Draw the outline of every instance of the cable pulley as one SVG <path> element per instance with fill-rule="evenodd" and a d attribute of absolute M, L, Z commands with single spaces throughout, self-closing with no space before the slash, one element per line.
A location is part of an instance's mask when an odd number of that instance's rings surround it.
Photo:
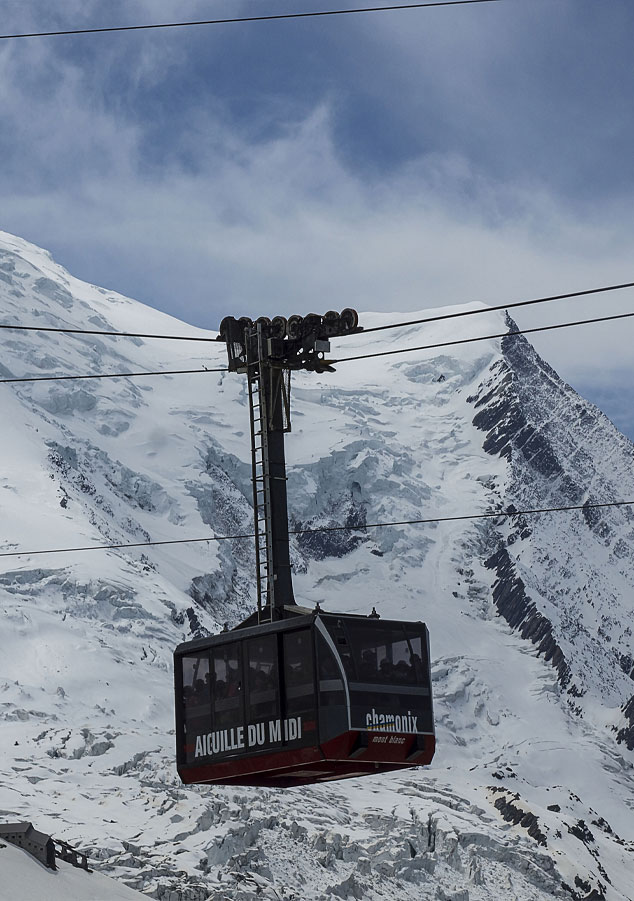
<path fill-rule="evenodd" d="M 246 372 L 249 365 L 249 359 L 262 361 L 263 356 L 275 367 L 289 370 L 334 371 L 326 356 L 330 349 L 329 339 L 363 331 L 358 325 L 358 314 L 355 309 L 347 308 L 340 313 L 331 310 L 324 315 L 309 313 L 305 316 L 294 314 L 287 318 L 280 316 L 270 317 L 260 316 L 254 321 L 248 317 L 225 317 L 220 324 L 218 340 L 226 343 L 228 351 L 229 371 Z"/>

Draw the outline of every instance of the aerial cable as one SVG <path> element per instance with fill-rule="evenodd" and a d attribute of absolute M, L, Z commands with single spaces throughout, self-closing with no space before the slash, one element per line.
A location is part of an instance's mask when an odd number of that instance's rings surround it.
<path fill-rule="evenodd" d="M 227 368 L 204 368 L 197 369 L 148 371 L 76 375 L 21 377 L 4 379 L 0 379 L 0 383 L 5 383 L 9 384 L 13 383 L 74 380 L 98 379 L 133 378 L 149 376 L 159 376 L 203 373 L 228 372 Z"/>
<path fill-rule="evenodd" d="M 479 336 L 407 348 L 403 348 L 358 355 L 341 358 L 331 361 L 335 365 L 344 362 L 424 350 L 437 349 L 444 347 L 546 331 L 581 325 L 592 324 L 634 317 L 634 312 L 600 317 L 526 329 L 513 330 L 495 334 Z M 4 379 L 0 379 L 0 384 L 4 383 L 8 384 L 68 380 L 132 378 L 150 376 L 227 372 L 228 368 L 201 368 L 188 370 L 169 370 L 123 373 L 111 373 L 80 375 L 50 376 L 20 377 Z"/>
<path fill-rule="evenodd" d="M 473 310 L 469 310 L 453 313 L 448 313 L 421 319 L 399 322 L 364 329 L 359 334 L 367 334 L 372 332 L 433 322 L 538 304 L 607 292 L 611 292 L 634 287 L 634 282 L 620 284 L 521 301 Z M 2 323 L 0 330 L 32 331 L 36 332 L 69 334 L 95 336 L 185 341 L 208 343 L 217 343 L 217 339 L 204 336 L 182 335 L 93 330 L 76 328 L 46 327 L 35 325 L 15 325 Z"/>
<path fill-rule="evenodd" d="M 527 300 L 491 306 L 473 310 L 469 310 L 412 320 L 387 324 L 363 329 L 363 334 L 414 325 L 432 323 L 438 321 L 457 318 L 503 310 L 528 306 L 561 300 L 626 289 L 634 287 L 634 282 L 604 287 L 543 297 Z"/>
<path fill-rule="evenodd" d="M 434 518 L 368 523 L 361 525 L 352 525 L 323 527 L 289 530 L 289 535 L 295 535 L 347 531 L 363 531 L 368 529 L 408 525 L 429 524 L 512 517 L 619 507 L 634 505 L 634 500 L 595 503 L 586 503 L 579 505 L 499 511 Z M 156 546 L 177 545 L 229 540 L 250 539 L 255 537 L 255 533 L 241 533 L 237 534 L 218 536 L 209 535 L 202 537 L 141 542 L 83 546 L 66 548 L 42 549 L 27 551 L 0 552 L 0 557 L 16 557 L 101 550 L 114 550 Z"/>
<path fill-rule="evenodd" d="M 634 317 L 634 311 L 605 317 L 600 317 L 526 329 L 511 330 L 506 332 L 436 343 L 432 344 L 369 353 L 348 357 L 344 357 L 331 361 L 335 365 L 345 362 L 425 350 L 435 349 L 493 339 L 510 337 L 582 325 L 592 324 Z"/>
<path fill-rule="evenodd" d="M 139 333 L 114 331 L 105 331 L 73 328 L 32 326 L 22 325 L 0 324 L 0 330 L 34 331 L 35 332 L 83 335 L 105 337 L 115 337 L 170 340 L 179 340 L 208 343 L 216 343 L 216 338 L 186 335 L 174 335 Z"/>
<path fill-rule="evenodd" d="M 265 21 L 347 15 L 353 14 L 437 7 L 503 2 L 503 0 L 435 0 L 435 2 L 425 2 L 361 8 L 355 8 L 293 13 L 239 17 L 205 20 L 104 27 L 25 33 L 6 34 L 0 35 L 0 40 L 58 36 L 66 36 L 179 28 Z"/>

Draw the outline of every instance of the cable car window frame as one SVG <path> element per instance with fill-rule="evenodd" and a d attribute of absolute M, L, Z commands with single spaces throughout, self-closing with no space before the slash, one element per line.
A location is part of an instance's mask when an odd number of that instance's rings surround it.
<path fill-rule="evenodd" d="M 183 765 L 194 766 L 202 762 L 195 754 L 195 743 L 192 749 L 190 732 L 196 731 L 199 736 L 201 729 L 195 726 L 196 721 L 204 721 L 211 724 L 212 711 L 210 678 L 205 681 L 205 697 L 200 704 L 187 704 L 196 697 L 194 693 L 185 698 L 185 688 L 192 689 L 198 680 L 197 676 L 202 662 L 206 662 L 208 677 L 211 671 L 210 658 L 210 649 L 201 648 L 181 657 L 178 685 L 182 708 L 178 749 Z M 188 662 L 196 660 L 192 667 L 192 681 L 190 685 L 185 679 L 185 672 Z"/>
<path fill-rule="evenodd" d="M 282 718 L 282 685 L 280 677 L 280 645 L 278 633 L 249 637 L 244 640 L 245 647 L 243 656 L 246 681 L 245 702 L 245 725 L 254 724 L 261 721 L 269 721 Z M 260 658 L 251 654 L 251 648 L 255 648 L 258 643 L 264 646 L 269 645 L 272 652 L 267 658 L 266 654 Z M 273 680 L 273 684 L 259 689 L 255 685 L 255 680 L 261 673 L 265 678 Z M 255 714 L 251 708 L 262 705 L 271 704 L 272 710 Z M 269 665 L 269 661 L 271 665 L 271 672 L 266 675 L 260 665 Z M 254 703 L 251 698 L 254 694 L 261 697 Z M 257 664 L 252 669 L 252 660 Z"/>
<path fill-rule="evenodd" d="M 332 637 L 330 633 L 321 619 L 316 619 L 315 626 L 325 640 L 334 657 L 335 661 L 338 666 L 346 697 L 346 702 L 349 706 L 348 678 L 346 673 L 344 664 Z"/>
<path fill-rule="evenodd" d="M 245 699 L 243 662 L 244 656 L 242 646 L 243 642 L 238 640 L 215 645 L 209 648 L 210 660 L 210 670 L 214 675 L 211 692 L 211 717 L 210 722 L 212 731 L 218 731 L 224 729 L 238 728 L 245 725 Z M 215 692 L 216 682 L 216 661 L 222 654 L 228 673 L 230 669 L 227 650 L 230 654 L 234 650 L 237 661 L 236 676 L 236 693 L 232 695 L 227 694 L 224 698 L 218 699 Z M 218 714 L 229 713 L 233 708 L 237 711 L 233 722 L 218 721 Z M 233 704 L 224 704 L 224 709 L 218 709 L 220 703 L 231 701 L 234 697 L 238 703 Z"/>
<path fill-rule="evenodd" d="M 424 664 L 428 663 L 428 633 L 424 624 L 420 623 L 420 630 L 413 634 L 411 629 L 407 631 L 401 621 L 385 621 L 372 626 L 368 620 L 356 621 L 344 616 L 328 615 L 325 623 L 327 632 L 331 639 L 330 644 L 341 664 L 346 678 L 351 683 L 366 683 L 376 685 L 391 685 L 415 688 L 421 686 L 426 677 Z M 413 675 L 417 678 L 417 682 L 389 681 L 378 673 L 376 679 L 363 677 L 359 667 L 360 654 L 373 648 L 360 648 L 359 636 L 367 629 L 371 634 L 380 630 L 397 633 L 390 645 L 406 643 L 408 647 Z M 347 648 L 344 656 L 335 645 L 332 633 L 335 629 L 341 632 L 345 642 L 338 636 L 338 640 Z M 414 652 L 411 639 L 420 639 L 421 650 L 425 650 L 426 658 Z M 417 668 L 415 662 L 416 657 L 421 661 L 420 674 L 416 672 Z M 383 644 L 387 649 L 387 643 L 382 636 L 377 635 L 377 641 L 383 640 Z"/>
<path fill-rule="evenodd" d="M 289 710 L 289 701 L 309 698 L 311 702 L 305 705 L 304 711 L 299 711 L 299 716 L 309 712 L 313 717 L 316 713 L 317 702 L 315 681 L 316 667 L 316 657 L 312 631 L 310 626 L 298 629 L 286 630 L 280 633 L 280 648 L 282 665 L 280 670 L 284 717 L 297 716 L 298 712 Z M 297 682 L 288 678 L 289 674 L 289 661 L 288 644 L 299 637 L 306 637 L 308 657 L 304 674 L 298 673 L 303 681 Z"/>
<path fill-rule="evenodd" d="M 320 634 L 324 640 L 330 651 L 340 672 L 340 678 L 343 685 L 345 700 L 345 705 L 347 713 L 348 728 L 351 728 L 351 717 L 350 694 L 347 675 L 346 674 L 344 665 L 340 657 L 333 639 L 326 625 L 319 616 L 315 621 L 315 632 Z M 319 675 L 319 660 L 316 654 L 315 661 L 316 680 L 318 691 L 318 699 L 320 699 L 322 690 L 333 691 L 332 687 L 326 688 L 322 686 L 322 681 Z M 323 680 L 327 682 L 338 681 L 340 680 Z"/>
<path fill-rule="evenodd" d="M 399 717 L 399 721 L 407 722 L 409 731 L 412 723 L 416 723 L 415 734 L 428 734 L 430 717 L 433 723 L 433 712 L 429 669 L 428 630 L 424 624 L 404 623 L 400 621 L 359 620 L 333 614 L 324 616 L 326 628 L 332 640 L 331 646 L 336 652 L 335 637 L 347 651 L 344 657 L 336 653 L 344 672 L 348 704 L 349 728 L 354 731 L 366 731 L 370 730 L 369 717 L 376 713 L 382 718 Z M 410 664 L 417 683 L 393 681 L 389 678 L 373 681 L 360 679 L 358 670 L 365 643 L 362 638 L 366 632 L 370 638 L 370 647 L 377 647 L 383 638 L 385 646 L 390 638 L 392 644 L 406 642 L 410 656 Z M 416 667 L 411 638 L 420 638 L 420 647 L 426 656 L 418 655 L 421 659 L 421 667 Z M 413 700 L 412 704 L 403 703 L 407 699 Z M 406 716 L 415 718 L 403 720 Z"/>

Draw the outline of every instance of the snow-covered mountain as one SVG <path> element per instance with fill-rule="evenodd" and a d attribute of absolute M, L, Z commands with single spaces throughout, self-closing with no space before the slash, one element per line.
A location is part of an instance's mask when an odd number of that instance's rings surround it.
<path fill-rule="evenodd" d="M 90 851 L 96 866 L 151 897 L 192 901 L 259 898 L 470 899 L 634 899 L 634 612 L 634 508 L 617 508 L 306 535 L 293 546 L 297 602 L 425 620 L 431 633 L 438 748 L 431 768 L 302 789 L 185 788 L 174 767 L 171 653 L 178 641 L 241 619 L 253 605 L 253 551 L 249 540 L 0 557 L 0 817 L 32 820 L 41 829 Z M 335 374 L 293 376 L 293 431 L 287 442 L 291 518 L 299 525 L 356 524 L 634 499 L 634 447 L 601 412 L 565 385 L 523 337 L 509 337 L 454 348 L 340 364 Z M 243 376 L 204 372 L 189 375 L 2 385 L 1 554 L 231 534 L 251 529 L 247 398 Z M 206 334 L 134 301 L 74 279 L 44 251 L 0 232 L 0 323 L 168 334 Z M 2 330 L 1 378 L 225 366 L 225 345 Z M 486 312 L 476 317 L 341 339 L 334 351 L 342 356 L 503 331 L 504 315 Z M 366 327 L 413 316 L 363 314 Z"/>

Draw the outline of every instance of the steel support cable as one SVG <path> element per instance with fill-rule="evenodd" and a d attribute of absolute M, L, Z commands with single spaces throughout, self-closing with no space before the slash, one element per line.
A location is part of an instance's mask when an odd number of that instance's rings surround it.
<path fill-rule="evenodd" d="M 595 503 L 588 503 L 577 505 L 519 510 L 491 511 L 483 513 L 431 518 L 371 523 L 356 525 L 322 527 L 290 530 L 288 535 L 295 535 L 347 531 L 361 531 L 376 528 L 411 525 L 443 523 L 484 519 L 507 518 L 529 515 L 578 511 L 593 509 L 614 508 L 634 505 L 634 500 Z M 101 550 L 109 550 L 130 549 L 144 547 L 177 545 L 241 539 L 251 539 L 255 537 L 255 533 L 240 533 L 231 535 L 216 536 L 212 535 L 202 537 L 141 542 L 82 546 L 65 548 L 41 549 L 25 551 L 0 552 L 0 557 L 16 557 Z"/>
<path fill-rule="evenodd" d="M 616 291 L 634 287 L 634 282 L 555 295 L 533 299 L 491 306 L 479 309 L 463 311 L 401 322 L 397 322 L 363 329 L 363 334 L 420 324 L 426 324 L 448 319 L 452 319 L 481 314 L 490 312 L 522 307 L 585 296 Z"/>
<path fill-rule="evenodd" d="M 228 24 L 335 16 L 386 11 L 479 4 L 503 2 L 503 0 L 434 0 L 434 2 L 427 2 L 367 7 L 280 14 L 225 18 L 205 20 L 142 24 L 138 25 L 117 26 L 10 34 L 0 34 L 0 40 L 60 36 L 70 36 L 151 30 L 180 28 Z"/>
<path fill-rule="evenodd" d="M 634 317 L 634 312 L 627 313 L 570 322 L 519 330 L 513 330 L 489 335 L 443 342 L 407 348 L 403 348 L 339 358 L 331 361 L 335 365 L 345 362 L 425 350 L 435 349 L 487 340 L 516 336 L 582 325 L 592 324 Z"/>
<path fill-rule="evenodd" d="M 179 340 L 208 343 L 216 343 L 218 339 L 209 337 L 184 335 L 169 335 L 149 333 L 140 333 L 113 331 L 106 331 L 72 328 L 50 327 L 4 324 L 0 324 L 0 330 L 32 331 L 36 332 L 94 336 L 170 340 Z"/>
<path fill-rule="evenodd" d="M 444 314 L 432 317 L 395 323 L 364 329 L 360 334 L 419 324 L 423 324 L 484 313 L 516 308 L 566 299 L 616 291 L 634 287 L 634 282 L 632 282 L 549 296 L 478 309 Z M 209 343 L 218 343 L 216 338 L 200 336 L 110 331 L 55 327 L 45 327 L 37 325 L 16 325 L 1 323 L 0 330 L 26 331 L 94 336 L 186 341 Z"/>
<path fill-rule="evenodd" d="M 407 348 L 395 349 L 341 358 L 331 361 L 335 364 L 357 360 L 411 352 L 422 350 L 438 349 L 444 347 L 500 338 L 553 330 L 581 325 L 592 324 L 634 317 L 634 312 L 608 316 L 519 330 L 508 331 L 491 335 L 487 335 Z M 35 382 L 117 378 L 223 372 L 228 372 L 228 368 L 199 368 L 201 369 L 148 371 L 125 373 L 111 373 L 79 375 L 20 377 L 5 379 L 0 379 L 0 384 L 5 383 L 9 384 Z"/>
<path fill-rule="evenodd" d="M 226 372 L 229 370 L 226 368 L 210 368 L 175 370 L 147 371 L 74 375 L 52 376 L 20 377 L 4 379 L 0 379 L 0 383 L 4 383 L 9 384 L 13 383 L 36 382 L 101 379 L 132 378 L 150 376 L 158 376 L 222 372 Z"/>

